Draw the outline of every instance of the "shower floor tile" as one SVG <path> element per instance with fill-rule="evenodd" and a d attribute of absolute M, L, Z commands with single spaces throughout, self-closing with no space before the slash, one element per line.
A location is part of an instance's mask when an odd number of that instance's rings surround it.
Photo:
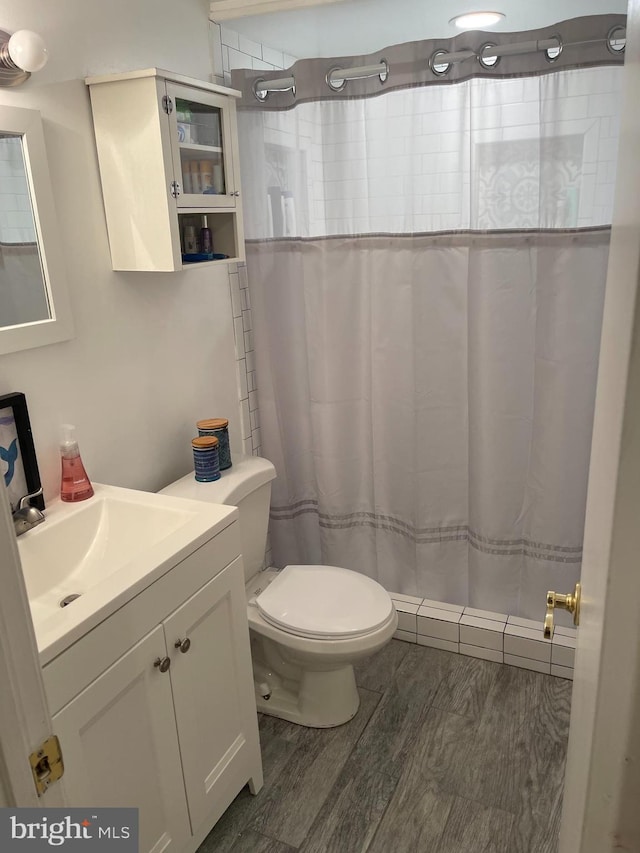
<path fill-rule="evenodd" d="M 557 850 L 572 683 L 546 675 L 395 640 L 356 670 L 362 705 L 356 718 L 338 729 L 310 730 L 268 716 L 259 718 L 265 778 L 264 789 L 254 798 L 245 787 L 210 833 L 197 853 L 377 853 L 427 851 L 431 853 L 477 853 L 488 848 L 494 853 L 553 853 Z"/>

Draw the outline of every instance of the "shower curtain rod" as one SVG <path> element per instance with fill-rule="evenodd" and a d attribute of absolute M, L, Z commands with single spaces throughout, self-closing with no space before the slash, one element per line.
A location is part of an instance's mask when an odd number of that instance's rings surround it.
<path fill-rule="evenodd" d="M 443 76 L 448 70 L 451 64 L 475 58 L 486 68 L 492 68 L 500 57 L 539 52 L 546 52 L 549 61 L 553 62 L 564 48 L 606 42 L 613 53 L 621 53 L 625 48 L 611 48 L 612 41 L 622 42 L 626 37 L 626 29 L 617 26 L 604 38 L 564 43 L 559 35 L 548 39 L 500 45 L 489 43 L 484 45 L 479 52 L 468 50 L 448 53 L 444 50 L 436 50 L 428 61 L 429 68 L 437 76 Z M 375 77 L 379 77 L 381 83 L 385 82 L 390 72 L 389 63 L 383 58 L 379 64 L 348 68 L 331 68 L 324 79 L 331 90 L 336 91 L 343 89 L 347 81 Z M 253 92 L 258 101 L 264 101 L 270 92 L 292 91 L 295 97 L 296 89 L 295 76 L 267 80 L 260 78 L 253 83 Z M 490 64 L 486 61 L 494 58 L 496 62 Z M 558 51 L 554 56 L 550 55 L 549 51 Z M 442 69 L 437 66 L 447 66 Z"/>
<path fill-rule="evenodd" d="M 362 79 L 378 76 L 382 84 L 387 78 L 390 69 L 387 61 L 383 59 L 379 64 L 346 69 L 333 68 L 328 71 L 325 79 L 329 87 L 334 91 L 340 91 L 348 80 Z M 269 92 L 276 91 L 292 91 L 295 96 L 295 77 L 280 78 L 266 81 L 262 79 L 256 81 L 253 88 L 255 96 L 260 100 L 264 100 Z"/>
<path fill-rule="evenodd" d="M 432 55 L 437 58 L 438 63 L 448 63 L 464 61 L 470 58 L 476 58 L 480 59 L 529 53 L 562 47 L 562 42 L 558 36 L 550 39 L 544 40 L 501 45 L 487 44 L 477 53 L 472 50 L 464 50 L 452 53 L 439 50 Z"/>

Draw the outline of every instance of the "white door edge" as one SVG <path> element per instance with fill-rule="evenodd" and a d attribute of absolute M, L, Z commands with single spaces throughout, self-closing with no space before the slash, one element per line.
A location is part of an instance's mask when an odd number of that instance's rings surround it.
<path fill-rule="evenodd" d="M 17 546 L 5 484 L 0 480 L 0 590 L 0 777 L 7 806 L 65 806 L 63 780 L 52 785 L 42 798 L 38 797 L 29 763 L 29 755 L 39 744 L 53 733 L 49 710 L 45 694 L 35 636 Z"/>
<path fill-rule="evenodd" d="M 637 532 L 640 527 L 640 316 L 636 297 L 640 278 L 640 114 L 637 103 L 640 86 L 640 0 L 631 0 L 629 9 L 617 181 L 603 323 L 587 505 L 582 572 L 583 598 L 576 662 L 559 853 L 604 853 L 611 849 L 640 850 L 640 826 L 637 815 L 640 774 L 640 664 L 640 579 Z"/>

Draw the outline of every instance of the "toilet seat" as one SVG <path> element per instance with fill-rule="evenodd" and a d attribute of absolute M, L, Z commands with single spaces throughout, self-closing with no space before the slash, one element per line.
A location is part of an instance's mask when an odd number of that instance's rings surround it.
<path fill-rule="evenodd" d="M 262 618 L 274 626 L 288 633 L 312 639 L 347 639 L 361 637 L 376 630 L 388 622 L 393 612 L 393 604 L 388 594 L 381 585 L 362 574 L 339 567 L 311 565 L 290 565 L 280 571 L 266 589 L 257 596 L 255 603 Z"/>

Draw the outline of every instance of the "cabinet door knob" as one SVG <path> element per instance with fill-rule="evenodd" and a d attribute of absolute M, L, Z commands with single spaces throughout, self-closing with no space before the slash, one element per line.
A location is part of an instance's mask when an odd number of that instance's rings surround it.
<path fill-rule="evenodd" d="M 181 653 L 185 653 L 189 651 L 191 644 L 190 638 L 186 638 L 183 640 L 177 639 L 173 647 L 180 650 Z"/>
<path fill-rule="evenodd" d="M 171 663 L 171 659 L 167 656 L 163 658 L 158 657 L 154 662 L 154 667 L 159 669 L 160 673 L 165 673 L 169 670 Z"/>

